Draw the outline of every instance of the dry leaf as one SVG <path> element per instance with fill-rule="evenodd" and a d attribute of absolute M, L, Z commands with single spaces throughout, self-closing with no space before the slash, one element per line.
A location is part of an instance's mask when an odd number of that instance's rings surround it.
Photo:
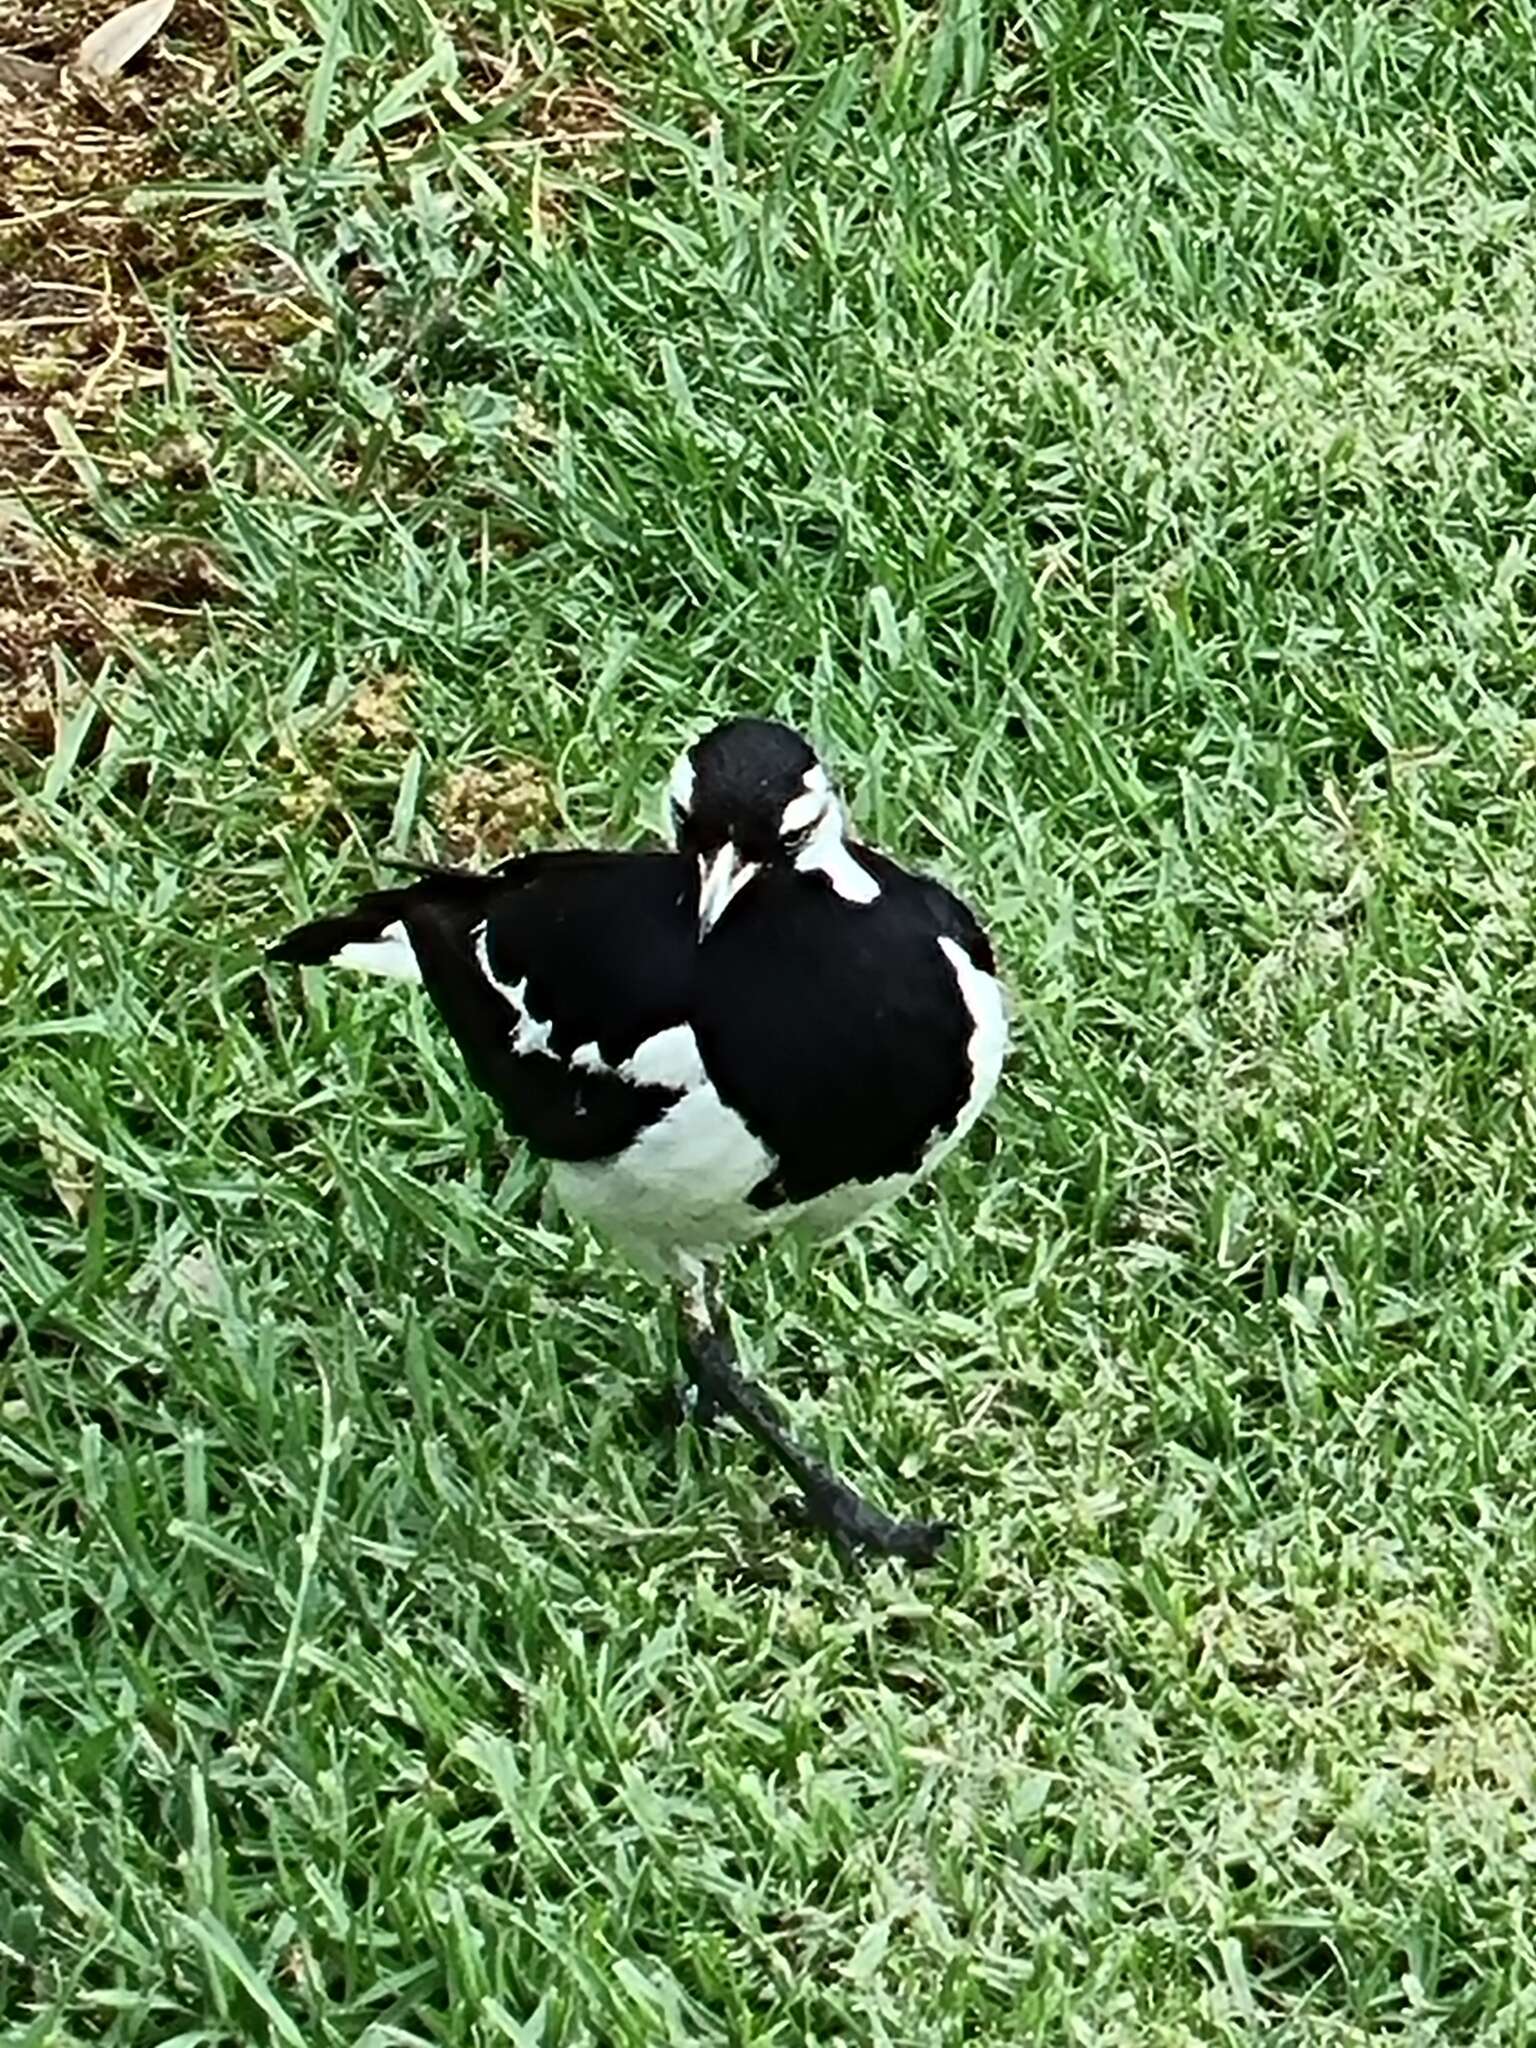
<path fill-rule="evenodd" d="M 87 78 L 102 81 L 115 78 L 160 29 L 171 14 L 175 0 L 134 0 L 132 4 L 118 10 L 83 39 L 73 59 L 74 71 Z"/>
<path fill-rule="evenodd" d="M 36 1126 L 38 1148 L 54 1192 L 73 1223 L 78 1222 L 85 1209 L 92 1185 L 93 1164 L 90 1158 L 79 1153 L 61 1133 L 39 1122 Z"/>
<path fill-rule="evenodd" d="M 166 1292 L 172 1302 L 197 1310 L 216 1311 L 226 1304 L 228 1293 L 227 1284 L 215 1255 L 205 1243 L 199 1241 L 178 1259 L 167 1277 Z"/>

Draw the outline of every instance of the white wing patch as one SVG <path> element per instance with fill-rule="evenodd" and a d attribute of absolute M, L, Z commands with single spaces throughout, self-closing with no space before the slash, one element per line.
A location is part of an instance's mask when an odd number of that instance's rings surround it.
<path fill-rule="evenodd" d="M 995 976 L 976 966 L 959 944 L 945 936 L 937 942 L 954 972 L 973 1027 L 966 1051 L 972 1078 L 970 1092 L 952 1131 L 944 1140 L 945 1151 L 970 1130 L 994 1092 L 999 1081 L 1008 1037 L 1007 1015 L 1002 987 Z"/>
<path fill-rule="evenodd" d="M 527 1008 L 528 976 L 513 986 L 498 978 L 489 962 L 487 926 L 483 921 L 474 932 L 476 960 L 485 979 L 509 1004 L 518 1019 L 512 1037 L 513 1051 L 520 1055 L 543 1054 L 554 1058 L 551 1051 L 552 1023 L 535 1018 Z"/>
<path fill-rule="evenodd" d="M 572 1050 L 565 1063 L 574 1071 L 615 1076 L 639 1087 L 652 1087 L 684 1092 L 708 1085 L 702 1058 L 691 1026 L 680 1024 L 662 1029 L 639 1043 L 631 1054 L 616 1066 L 606 1059 L 597 1040 L 584 1041 Z M 559 1059 L 552 1046 L 553 1022 L 534 1018 L 527 1005 L 528 976 L 513 985 L 498 978 L 489 961 L 487 925 L 483 922 L 474 932 L 475 958 L 483 976 L 511 1007 L 517 1019 L 512 1039 L 513 1049 L 519 1055 L 540 1054 Z"/>
<path fill-rule="evenodd" d="M 708 1084 L 705 1069 L 693 1030 L 685 1023 L 662 1030 L 639 1044 L 619 1070 L 624 1078 L 638 1085 L 688 1091 Z"/>
<path fill-rule="evenodd" d="M 385 927 L 377 939 L 370 941 L 349 941 L 332 956 L 333 964 L 393 979 L 416 982 L 421 980 L 420 969 L 403 922 L 396 920 Z"/>
<path fill-rule="evenodd" d="M 567 1063 L 577 1071 L 614 1075 L 639 1087 L 657 1087 L 682 1092 L 703 1084 L 707 1078 L 693 1031 L 685 1023 L 665 1028 L 639 1043 L 631 1054 L 616 1067 L 605 1059 L 597 1042 L 588 1040 L 575 1048 Z"/>
<path fill-rule="evenodd" d="M 543 1054 L 553 1057 L 550 1043 L 553 1027 L 551 1022 L 535 1019 L 528 1009 L 526 1001 L 527 977 L 523 978 L 515 990 L 515 1002 L 521 1016 L 513 1040 L 514 1050 L 518 1055 Z"/>

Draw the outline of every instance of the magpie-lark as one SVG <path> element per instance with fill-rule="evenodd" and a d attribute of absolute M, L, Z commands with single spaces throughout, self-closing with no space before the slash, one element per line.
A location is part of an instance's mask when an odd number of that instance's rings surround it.
<path fill-rule="evenodd" d="M 841 804 L 809 743 L 784 725 L 743 717 L 714 728 L 680 757 L 668 786 L 674 852 L 532 852 L 483 873 L 431 868 L 409 885 L 367 895 L 349 913 L 302 926 L 271 949 L 279 961 L 343 965 L 422 982 L 478 1083 L 497 1103 L 510 1130 L 549 1160 L 562 1201 L 679 1287 L 696 1421 L 728 1412 L 777 1455 L 803 1494 L 803 1514 L 839 1543 L 929 1562 L 947 1533 L 942 1522 L 896 1521 L 870 1505 L 792 1439 L 778 1409 L 740 1369 L 717 1288 L 717 1267 L 730 1248 L 787 1225 L 825 1238 L 898 1194 L 964 1136 L 997 1086 L 1006 1037 L 1004 1004 L 987 939 L 969 911 L 939 883 L 909 873 L 849 836 Z"/>

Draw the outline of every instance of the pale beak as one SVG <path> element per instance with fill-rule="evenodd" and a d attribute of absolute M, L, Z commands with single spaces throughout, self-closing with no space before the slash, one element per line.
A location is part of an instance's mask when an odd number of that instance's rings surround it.
<path fill-rule="evenodd" d="M 716 924 L 732 900 L 758 872 L 758 864 L 743 860 L 734 846 L 728 843 L 711 856 L 701 856 L 699 861 L 700 881 L 698 909 L 700 939 L 704 938 Z"/>

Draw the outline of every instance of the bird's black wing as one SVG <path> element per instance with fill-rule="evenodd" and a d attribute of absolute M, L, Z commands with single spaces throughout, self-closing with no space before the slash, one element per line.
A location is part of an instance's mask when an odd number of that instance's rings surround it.
<path fill-rule="evenodd" d="M 545 1157 L 585 1161 L 617 1153 L 676 1099 L 675 1090 L 635 1084 L 616 1071 L 645 1039 L 690 1019 L 697 943 L 697 878 L 692 863 L 673 855 L 571 852 L 530 854 L 483 876 L 448 871 L 365 898 L 354 913 L 303 928 L 273 950 L 277 958 L 323 961 L 348 941 L 375 939 L 390 923 L 403 923 L 429 996 L 456 1042 L 474 1079 L 497 1103 L 508 1127 Z"/>
<path fill-rule="evenodd" d="M 853 848 L 857 858 L 883 886 L 895 893 L 899 904 L 903 905 L 909 926 L 920 919 L 927 921 L 935 938 L 948 937 L 960 946 L 973 965 L 988 975 L 995 973 L 995 959 L 991 942 L 968 905 L 932 877 L 911 873 L 872 849 L 861 845 Z"/>

